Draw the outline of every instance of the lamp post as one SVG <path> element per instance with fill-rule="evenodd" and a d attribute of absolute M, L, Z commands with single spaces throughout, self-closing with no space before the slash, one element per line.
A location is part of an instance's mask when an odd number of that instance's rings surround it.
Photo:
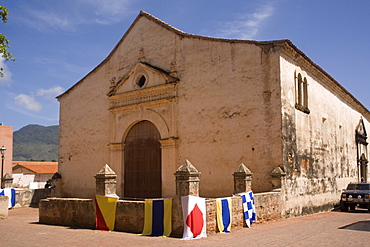
<path fill-rule="evenodd" d="M 0 151 L 2 158 L 2 162 L 1 177 L 1 187 L 2 189 L 4 184 L 3 182 L 4 176 L 3 172 L 4 168 L 4 164 L 5 156 L 4 157 L 6 150 L 6 149 L 3 145 L 1 149 L 0 147 Z"/>

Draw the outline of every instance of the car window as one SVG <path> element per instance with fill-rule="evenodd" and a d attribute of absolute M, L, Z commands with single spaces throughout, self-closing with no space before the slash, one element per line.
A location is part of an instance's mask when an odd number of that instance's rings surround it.
<path fill-rule="evenodd" d="M 347 190 L 370 190 L 370 184 L 350 184 L 347 186 Z"/>
<path fill-rule="evenodd" d="M 370 190 L 370 185 L 368 184 L 358 184 L 358 190 Z"/>
<path fill-rule="evenodd" d="M 356 188 L 356 184 L 348 184 L 347 189 L 348 190 L 355 190 Z"/>

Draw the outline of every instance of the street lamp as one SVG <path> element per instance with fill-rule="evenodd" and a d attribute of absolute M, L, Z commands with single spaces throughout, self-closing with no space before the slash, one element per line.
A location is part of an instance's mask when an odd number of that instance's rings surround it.
<path fill-rule="evenodd" d="M 5 155 L 4 157 L 6 150 L 6 149 L 3 145 L 0 149 L 0 151 L 2 158 L 2 162 L 1 177 L 1 188 L 3 188 L 3 180 L 4 176 L 3 172 L 4 168 L 4 163 Z"/>

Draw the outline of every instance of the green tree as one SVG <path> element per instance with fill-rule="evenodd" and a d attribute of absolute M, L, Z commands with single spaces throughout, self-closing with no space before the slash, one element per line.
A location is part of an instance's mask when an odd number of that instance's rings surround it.
<path fill-rule="evenodd" d="M 7 61 L 11 60 L 15 61 L 14 57 L 13 56 L 8 50 L 9 46 L 10 48 L 9 41 L 6 37 L 6 36 L 1 33 L 0 34 L 0 53 L 3 58 Z M 0 5 L 0 16 L 3 22 L 6 23 L 7 21 L 8 9 L 3 6 Z M 0 76 L 2 77 L 4 76 L 2 67 L 0 67 Z"/>

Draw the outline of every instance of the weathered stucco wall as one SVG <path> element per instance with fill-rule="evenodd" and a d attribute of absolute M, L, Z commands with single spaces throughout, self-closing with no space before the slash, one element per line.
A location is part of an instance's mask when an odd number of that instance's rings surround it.
<path fill-rule="evenodd" d="M 169 71 L 174 71 L 180 80 L 177 85 L 177 105 L 151 106 L 144 107 L 138 106 L 119 116 L 121 122 L 128 121 L 123 126 L 129 127 L 136 121 L 147 119 L 153 121 L 146 113 L 146 109 L 156 112 L 165 122 L 168 127 L 168 134 L 161 132 L 163 138 L 174 137 L 178 138 L 176 142 L 177 147 L 174 161 L 163 167 L 163 186 L 168 192 L 164 191 L 164 196 L 174 196 L 175 186 L 172 174 L 185 159 L 189 159 L 198 169 L 202 174 L 201 196 L 211 197 L 232 195 L 233 191 L 232 174 L 237 166 L 243 162 L 251 169 L 254 174 L 253 191 L 270 191 L 269 175 L 273 168 L 278 165 L 277 160 L 281 160 L 280 125 L 279 97 L 278 70 L 278 58 L 273 49 L 267 49 L 246 43 L 233 43 L 189 37 L 182 37 L 146 19 L 142 19 L 136 24 L 136 28 L 125 37 L 124 45 L 117 49 L 117 55 L 113 55 L 109 63 L 112 68 L 121 62 L 125 58 L 132 68 L 138 59 L 145 55 L 145 62 Z M 118 62 L 114 57 L 125 53 L 124 58 Z M 122 172 L 121 163 L 111 166 Z M 128 129 L 121 129 L 122 137 Z M 128 84 L 126 90 L 132 90 L 132 86 Z M 139 116 L 133 121 L 131 115 Z M 130 44 L 135 44 L 136 48 L 132 48 Z M 131 68 L 126 65 L 127 71 Z"/>
<path fill-rule="evenodd" d="M 135 25 L 124 37 L 123 43 L 119 45 L 107 62 L 108 78 L 115 78 L 116 83 L 125 76 L 141 61 L 169 72 L 173 70 L 171 63 L 173 62 L 176 55 L 176 43 L 178 38 L 176 34 L 157 24 L 145 18 L 141 18 Z M 176 124 L 174 120 L 176 117 L 176 102 L 162 103 L 153 103 L 149 102 L 148 104 L 135 104 L 111 112 L 111 143 L 124 143 L 127 134 L 131 127 L 136 123 L 143 120 L 147 120 L 153 123 L 157 128 L 160 134 L 162 140 L 177 136 Z M 166 148 L 162 148 L 162 194 L 164 197 L 173 196 L 175 193 L 174 173 L 181 163 L 177 163 L 175 154 Z M 110 165 L 117 174 L 117 193 L 123 197 L 123 179 L 124 175 L 123 158 L 124 147 L 120 145 L 111 149 Z M 140 91 L 135 85 L 136 78 L 130 78 L 120 87 L 120 92 L 125 92 Z M 161 79 L 155 74 L 149 74 L 154 76 L 148 78 L 149 83 L 148 88 L 160 85 L 157 80 Z"/>
<path fill-rule="evenodd" d="M 159 130 L 162 156 L 162 197 L 171 197 L 175 195 L 175 181 L 173 173 L 188 158 L 201 174 L 200 197 L 223 197 L 233 194 L 233 172 L 240 163 L 244 163 L 253 173 L 252 191 L 256 192 L 271 191 L 271 171 L 278 166 L 286 172 L 282 190 L 285 196 L 285 215 L 290 216 L 328 209 L 339 200 L 339 193 L 347 183 L 358 179 L 355 130 L 362 116 L 366 130 L 370 127 L 368 111 L 327 75 L 288 42 L 258 42 L 214 39 L 185 34 L 145 14 L 139 16 L 107 59 L 77 84 L 60 97 L 60 123 L 59 172 L 62 176 L 62 196 L 92 198 L 95 193 L 95 175 L 104 164 L 108 164 L 117 174 L 117 194 L 123 197 L 124 149 L 126 136 L 132 126 L 142 120 L 151 121 Z M 295 81 L 294 74 L 300 71 L 308 81 L 308 113 L 295 108 Z M 141 70 L 149 74 L 147 85 L 143 88 L 135 87 L 136 73 Z M 133 100 L 120 106 L 115 105 L 114 100 L 130 96 Z M 167 75 L 177 78 L 176 82 L 168 83 L 162 79 Z M 141 95 L 140 92 L 153 92 L 159 88 L 158 95 Z M 156 68 L 154 72 L 145 66 Z"/>
<path fill-rule="evenodd" d="M 74 89 L 67 92 L 60 101 L 59 148 L 59 156 L 58 160 L 59 164 L 59 172 L 62 178 L 63 195 L 67 197 L 75 196 L 82 197 L 92 197 L 94 193 L 95 180 L 94 176 L 104 164 L 108 163 L 109 157 L 108 147 L 109 139 L 109 113 L 107 110 L 109 106 L 106 94 L 109 88 L 109 81 L 104 77 L 104 73 L 93 72 L 74 87 Z"/>
<path fill-rule="evenodd" d="M 366 129 L 370 128 L 368 120 L 360 112 L 366 110 L 348 97 L 345 98 L 338 92 L 339 88 L 326 76 L 316 68 L 299 57 L 295 60 L 282 55 L 281 61 L 282 106 L 282 118 L 283 124 L 282 129 L 284 144 L 283 154 L 284 169 L 287 174 L 285 187 L 286 209 L 287 216 L 293 216 L 327 210 L 333 207 L 333 205 L 339 202 L 341 190 L 350 182 L 358 181 L 357 158 L 355 131 L 362 116 Z M 309 114 L 295 108 L 295 75 L 297 71 L 306 76 L 308 83 L 308 102 Z"/>
<path fill-rule="evenodd" d="M 142 16 L 125 35 L 122 42 L 115 49 L 108 59 L 66 93 L 59 98 L 61 103 L 59 162 L 59 173 L 63 176 L 62 183 L 63 195 L 88 198 L 94 196 L 94 174 L 107 162 L 117 174 L 118 186 L 117 193 L 122 196 L 123 171 L 122 158 L 123 146 L 116 143 L 122 143 L 130 127 L 137 122 L 143 120 L 153 121 L 159 129 L 162 139 L 173 138 L 172 149 L 162 148 L 162 178 L 163 196 L 173 196 L 175 192 L 174 172 L 185 159 L 189 159 L 202 174 L 201 196 L 210 197 L 227 196 L 233 193 L 232 173 L 242 161 L 254 174 L 253 190 L 257 192 L 271 190 L 270 173 L 281 162 L 281 134 L 280 101 L 278 53 L 275 46 L 235 41 L 231 42 L 195 37 L 183 36 Z M 158 105 L 140 104 L 119 111 L 109 112 L 108 92 L 111 86 L 127 75 L 140 60 L 166 71 L 179 78 L 176 88 L 176 101 Z M 122 86 L 121 90 L 133 91 L 132 85 L 128 83 Z M 163 131 L 158 124 L 161 120 L 164 126 Z M 156 122 L 155 118 L 162 119 Z"/>
<path fill-rule="evenodd" d="M 179 84 L 178 117 L 179 149 L 179 161 L 189 159 L 202 174 L 202 183 L 200 189 L 201 196 L 211 197 L 226 196 L 233 193 L 232 173 L 240 163 L 244 163 L 253 173 L 252 191 L 256 192 L 267 191 L 271 190 L 270 173 L 279 163 L 281 156 L 279 99 L 280 95 L 278 80 L 278 58 L 273 49 L 266 49 L 253 44 L 243 43 L 235 43 L 201 40 L 185 39 L 181 51 L 190 51 L 194 57 L 183 55 L 184 59 L 182 65 L 186 70 L 180 72 L 183 76 Z"/>

